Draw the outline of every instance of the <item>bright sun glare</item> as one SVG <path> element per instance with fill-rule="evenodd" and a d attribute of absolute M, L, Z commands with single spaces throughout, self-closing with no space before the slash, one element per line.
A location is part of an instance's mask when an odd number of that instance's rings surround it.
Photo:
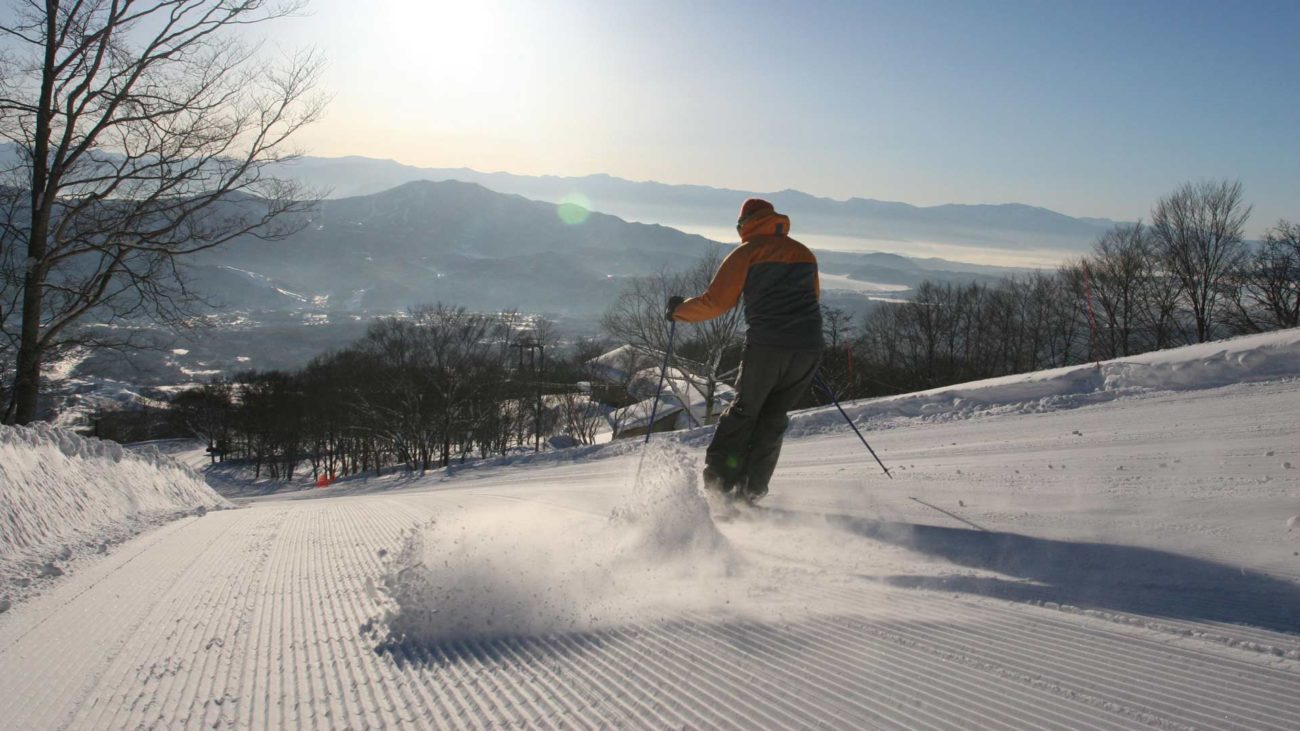
<path fill-rule="evenodd" d="M 518 72 L 520 48 L 512 37 L 509 17 L 496 2 L 477 0 L 469 2 L 458 0 L 410 0 L 402 3 L 385 3 L 381 11 L 384 29 L 391 30 L 391 46 L 387 51 L 394 65 L 393 73 L 415 82 L 412 87 L 418 90 L 438 90 L 439 96 L 456 100 L 472 100 L 476 105 L 505 105 L 520 81 Z"/>

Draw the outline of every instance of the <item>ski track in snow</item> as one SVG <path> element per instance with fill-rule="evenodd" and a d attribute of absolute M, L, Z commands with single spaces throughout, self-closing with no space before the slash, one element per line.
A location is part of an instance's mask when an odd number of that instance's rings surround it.
<path fill-rule="evenodd" d="M 647 530 L 655 570 L 693 567 L 733 553 L 740 562 L 671 596 L 672 578 L 632 591 L 634 602 L 571 632 L 456 633 L 433 640 L 383 637 L 383 618 L 394 602 L 382 589 L 414 535 L 458 541 L 456 549 L 504 574 L 512 564 L 536 570 L 508 586 L 491 569 L 460 579 L 482 582 L 481 609 L 497 609 L 494 592 L 602 577 L 608 536 L 630 529 L 608 523 L 636 470 L 636 451 L 591 462 L 472 470 L 398 491 L 319 499 L 270 499 L 171 523 L 138 537 L 0 617 L 0 728 L 864 728 L 1300 728 L 1300 540 L 1283 522 L 1300 510 L 1300 481 L 1280 463 L 1300 457 L 1293 416 L 1300 411 L 1300 383 L 1283 381 L 1115 401 L 1059 412 L 897 425 L 869 436 L 898 479 L 884 481 L 852 435 L 808 436 L 789 442 L 766 510 L 717 524 L 725 543 L 674 553 L 673 532 Z M 451 528 L 522 513 L 530 522 L 505 542 Z M 543 611 L 592 613 L 610 597 L 597 591 Z M 440 543 L 421 548 L 436 581 Z M 563 550 L 594 552 L 565 563 Z M 666 520 L 693 520 L 690 506 Z M 909 497 L 952 512 L 956 520 Z"/>

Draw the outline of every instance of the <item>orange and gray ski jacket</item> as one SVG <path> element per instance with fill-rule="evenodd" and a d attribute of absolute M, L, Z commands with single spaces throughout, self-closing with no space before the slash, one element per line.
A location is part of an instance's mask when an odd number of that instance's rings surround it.
<path fill-rule="evenodd" d="M 743 293 L 748 343 L 804 350 L 823 348 L 822 323 L 819 301 L 820 290 L 816 258 L 808 248 L 788 236 L 789 218 L 773 211 L 744 224 L 740 232 L 742 243 L 725 258 L 704 294 L 688 299 L 674 311 L 673 319 L 686 322 L 697 322 L 715 318 L 733 308 Z"/>

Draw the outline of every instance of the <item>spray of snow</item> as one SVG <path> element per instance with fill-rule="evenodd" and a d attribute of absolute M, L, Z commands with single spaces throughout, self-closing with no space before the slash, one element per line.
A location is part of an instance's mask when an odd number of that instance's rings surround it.
<path fill-rule="evenodd" d="M 473 511 L 452 516 L 410 533 L 403 549 L 396 555 L 375 594 L 385 609 L 380 623 L 388 640 L 436 643 L 462 640 L 588 631 L 612 626 L 666 620 L 684 613 L 725 611 L 743 590 L 741 566 L 729 544 L 712 523 L 708 507 L 696 484 L 695 460 L 678 444 L 664 443 L 647 453 L 638 486 L 604 523 L 558 512 L 539 515 L 536 506 Z"/>
<path fill-rule="evenodd" d="M 658 442 L 647 447 L 639 471 L 626 502 L 614 511 L 610 522 L 622 528 L 626 537 L 621 553 L 652 558 L 669 558 L 682 555 L 718 555 L 727 552 L 726 541 L 712 521 L 708 503 L 696 484 L 697 461 L 683 446 L 674 442 Z"/>
<path fill-rule="evenodd" d="M 228 506 L 195 471 L 150 448 L 137 453 L 112 442 L 84 438 L 65 430 L 41 424 L 30 427 L 0 427 L 0 594 L 10 591 L 21 593 L 34 579 L 54 577 L 64 573 L 59 565 L 81 554 L 103 552 L 108 546 L 146 527 L 178 516 Z"/>

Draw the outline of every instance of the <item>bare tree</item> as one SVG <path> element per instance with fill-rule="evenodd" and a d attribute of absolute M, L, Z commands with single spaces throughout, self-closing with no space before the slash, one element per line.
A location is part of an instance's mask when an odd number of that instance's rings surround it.
<path fill-rule="evenodd" d="M 1208 182 L 1188 183 L 1160 200 L 1153 211 L 1151 230 L 1157 244 L 1157 249 L 1169 271 L 1180 286 L 1192 314 L 1198 343 L 1212 339 L 1221 296 L 1228 280 L 1238 268 L 1247 252 L 1241 235 L 1252 208 L 1243 202 L 1240 182 Z"/>
<path fill-rule="evenodd" d="M 233 413 L 233 387 L 221 379 L 215 379 L 200 387 L 180 392 L 172 401 L 174 409 L 194 436 L 204 441 L 214 464 L 226 447 Z"/>
<path fill-rule="evenodd" d="M 664 317 L 664 308 L 669 297 L 678 294 L 675 276 L 665 270 L 651 276 L 634 278 L 628 281 L 613 305 L 603 315 L 601 322 L 603 330 L 614 339 L 640 348 L 662 352 L 667 348 L 669 324 Z"/>
<path fill-rule="evenodd" d="M 494 352 L 494 318 L 439 303 L 412 309 L 410 314 L 417 328 L 419 347 L 443 416 L 441 454 L 442 466 L 450 464 L 451 447 L 456 433 L 472 430 L 478 415 L 472 412 L 471 403 L 479 392 L 502 380 L 503 373 L 493 373 L 494 378 L 483 378 L 490 362 L 489 353 Z"/>
<path fill-rule="evenodd" d="M 851 333 L 855 328 L 853 322 L 854 314 L 841 308 L 821 305 L 823 333 L 827 345 L 820 367 L 820 374 L 840 397 L 848 398 L 852 396 L 851 389 L 853 385 L 852 362 L 852 352 L 850 347 L 846 347 L 851 339 Z"/>
<path fill-rule="evenodd" d="M 594 369 L 591 362 L 612 349 L 610 343 L 602 338 L 580 336 L 575 339 L 572 348 L 572 359 L 575 366 L 584 377 L 591 379 L 595 377 Z"/>
<path fill-rule="evenodd" d="M 319 116 L 324 100 L 314 93 L 320 63 L 311 53 L 290 57 L 281 65 L 269 64 L 257 46 L 241 42 L 237 33 L 246 27 L 294 14 L 304 5 L 298 0 L 51 0 L 23 4 L 0 29 L 7 53 L 0 93 L 0 136 L 14 144 L 18 158 L 4 183 L 25 198 L 2 223 L 5 246 L 21 246 L 26 255 L 4 254 L 7 268 L 23 260 L 17 296 L 16 374 L 6 421 L 24 424 L 37 418 L 43 360 L 78 336 L 73 326 L 88 315 L 104 321 L 145 316 L 176 324 L 184 322 L 196 297 L 186 286 L 178 258 L 245 236 L 274 240 L 295 231 L 310 203 L 295 185 L 271 176 L 268 167 L 289 157 L 288 138 Z"/>
<path fill-rule="evenodd" d="M 17 235 L 18 227 L 0 224 L 0 421 L 11 403 L 15 359 L 19 343 L 16 316 L 20 309 L 25 261 L 25 252 Z M 24 215 L 22 203 L 23 199 L 22 191 L 12 186 L 0 187 L 0 221 L 13 221 Z"/>
<path fill-rule="evenodd" d="M 1282 220 L 1265 233 L 1264 239 L 1243 267 L 1233 292 L 1233 318 L 1241 330 L 1253 332 L 1300 326 L 1300 225 Z"/>
<path fill-rule="evenodd" d="M 432 463 L 442 421 L 433 385 L 428 355 L 417 327 L 410 319 L 391 317 L 373 322 L 357 347 L 372 366 L 364 382 L 352 396 L 364 426 L 382 446 L 410 471 L 428 468 Z"/>
<path fill-rule="evenodd" d="M 602 327 L 610 336 L 644 350 L 663 352 L 667 345 L 669 324 L 664 317 L 664 308 L 669 296 L 702 293 L 707 287 L 722 260 L 720 248 L 712 247 L 690 269 L 679 273 L 662 271 L 652 276 L 631 280 L 618 299 L 602 318 Z M 734 355 L 734 346 L 738 344 L 743 320 L 742 306 L 738 306 L 719 317 L 705 322 L 683 325 L 679 323 L 676 348 L 679 353 L 694 353 L 700 362 L 688 367 L 680 358 L 675 364 L 692 385 L 703 393 L 706 401 L 705 421 L 710 422 L 715 413 L 718 386 L 729 371 L 728 355 Z"/>
<path fill-rule="evenodd" d="M 1139 222 L 1135 224 L 1120 224 L 1107 231 L 1095 244 L 1094 255 L 1082 262 L 1090 279 L 1098 324 L 1104 331 L 1098 334 L 1101 341 L 1095 345 L 1101 358 L 1125 357 L 1134 354 L 1139 347 L 1137 343 L 1141 290 L 1145 281 L 1151 250 L 1146 228 Z"/>
<path fill-rule="evenodd" d="M 727 370 L 725 366 L 729 349 L 738 344 L 743 321 L 743 307 L 739 302 L 736 307 L 717 318 L 693 325 L 693 340 L 703 356 L 703 368 L 697 373 L 692 369 L 680 369 L 694 385 L 703 392 L 705 399 L 704 423 L 712 423 L 715 416 L 718 386 L 722 381 Z M 680 290 L 696 294 L 703 293 L 722 263 L 721 249 L 711 246 L 707 252 L 681 279 Z"/>
<path fill-rule="evenodd" d="M 1045 344 L 1045 362 L 1050 368 L 1069 365 L 1081 359 L 1079 342 L 1081 333 L 1085 328 L 1080 304 L 1082 297 L 1081 272 L 1078 265 L 1066 263 L 1050 274 L 1044 274 L 1038 278 L 1038 287 L 1046 289 L 1049 329 L 1049 335 Z"/>
<path fill-rule="evenodd" d="M 581 445 L 594 445 L 599 426 L 606 423 L 606 411 L 586 393 L 579 391 L 572 391 L 557 395 L 557 404 L 561 429 Z"/>
<path fill-rule="evenodd" d="M 824 306 L 821 307 L 823 322 L 823 333 L 826 339 L 828 348 L 834 350 L 838 348 L 842 341 L 850 338 L 850 334 L 854 327 L 853 322 L 854 314 L 841 308 Z"/>
<path fill-rule="evenodd" d="M 1159 350 L 1186 344 L 1190 339 L 1186 312 L 1182 306 L 1183 290 L 1176 276 L 1172 273 L 1163 257 L 1156 255 L 1147 258 L 1139 292 L 1138 315 L 1143 335 L 1142 350 Z"/>

